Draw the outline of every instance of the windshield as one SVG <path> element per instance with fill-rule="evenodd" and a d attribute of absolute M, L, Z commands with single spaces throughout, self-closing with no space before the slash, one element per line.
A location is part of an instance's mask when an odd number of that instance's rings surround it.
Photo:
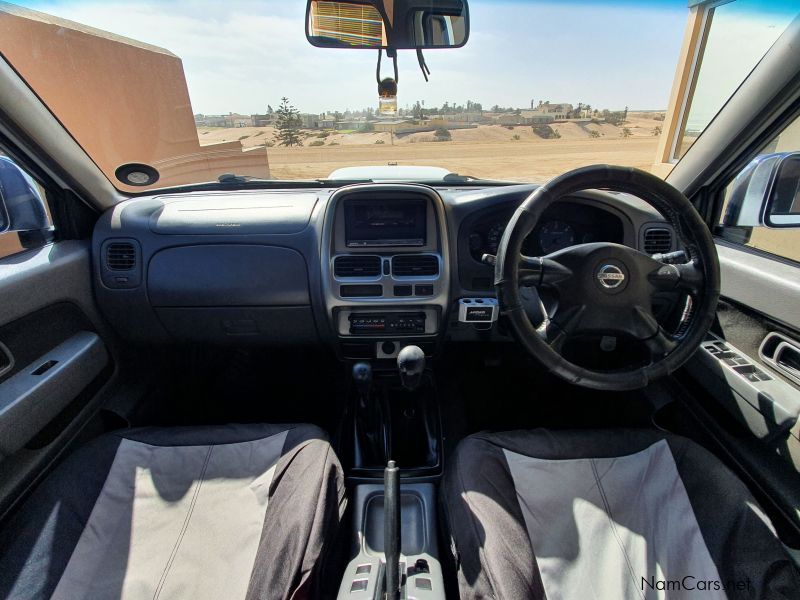
<path fill-rule="evenodd" d="M 685 133 L 672 151 L 675 159 L 682 155 L 798 12 L 793 3 L 738 0 L 729 4 L 679 1 L 541 2 L 470 0 L 470 38 L 463 48 L 425 50 L 424 58 L 432 73 L 426 83 L 415 52 L 398 52 L 397 112 L 380 112 L 376 76 L 377 50 L 315 48 L 306 40 L 306 2 L 230 0 L 226 2 L 80 1 L 24 2 L 25 8 L 0 3 L 0 50 L 117 188 L 129 192 L 217 180 L 223 174 L 269 179 L 327 179 L 336 171 L 354 179 L 392 178 L 390 167 L 425 167 L 397 171 L 397 179 L 447 179 L 448 174 L 495 180 L 541 182 L 578 166 L 607 163 L 653 170 L 666 134 Z M 699 5 L 705 10 L 701 26 L 711 55 L 706 63 L 686 53 L 686 39 Z M 677 85 L 683 70 L 699 77 L 688 89 Z M 714 9 L 726 13 L 717 19 L 724 31 L 717 35 L 712 25 Z M 394 76 L 391 61 L 384 56 L 381 77 Z M 749 41 L 729 56 L 725 49 L 737 47 L 737 35 Z M 724 66 L 726 55 L 736 62 L 735 70 Z"/>

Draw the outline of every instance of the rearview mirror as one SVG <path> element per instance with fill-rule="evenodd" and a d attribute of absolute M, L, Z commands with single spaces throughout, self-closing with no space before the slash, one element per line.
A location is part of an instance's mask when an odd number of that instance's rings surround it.
<path fill-rule="evenodd" d="M 52 228 L 46 208 L 46 203 L 35 181 L 8 157 L 0 155 L 0 232 L 11 231 L 19 232 L 23 246 L 34 245 L 43 240 L 49 240 L 52 236 Z"/>
<path fill-rule="evenodd" d="M 307 5 L 306 36 L 312 45 L 325 48 L 401 49 L 457 48 L 466 44 L 469 36 L 469 17 L 467 0 L 351 0 L 343 1 L 309 0 Z"/>
<path fill-rule="evenodd" d="M 736 178 L 733 183 L 723 221 L 723 225 L 730 227 L 752 227 L 763 226 L 775 228 L 787 228 L 800 227 L 800 152 L 786 152 L 760 156 L 753 160 Z"/>

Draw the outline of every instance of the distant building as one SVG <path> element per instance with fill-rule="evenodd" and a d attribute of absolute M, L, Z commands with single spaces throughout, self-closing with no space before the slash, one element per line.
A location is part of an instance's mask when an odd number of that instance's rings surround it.
<path fill-rule="evenodd" d="M 365 126 L 367 122 L 366 118 L 356 119 L 342 120 L 335 122 L 335 129 L 340 130 L 357 130 Z"/>
<path fill-rule="evenodd" d="M 322 129 L 335 129 L 337 122 L 335 115 L 324 113 L 319 115 L 318 126 Z"/>
<path fill-rule="evenodd" d="M 554 122 L 556 118 L 555 114 L 545 113 L 535 110 L 523 110 L 520 115 L 522 118 L 525 124 L 535 125 L 536 124 L 546 124 Z"/>
<path fill-rule="evenodd" d="M 274 125 L 276 119 L 274 113 L 272 114 L 251 114 L 251 120 L 252 126 L 259 127 L 263 127 L 270 126 Z"/>
<path fill-rule="evenodd" d="M 298 115 L 300 119 L 303 128 L 310 129 L 316 129 L 320 128 L 320 115 L 316 114 L 302 113 Z"/>
<path fill-rule="evenodd" d="M 232 128 L 237 128 L 248 127 L 252 126 L 252 120 L 250 115 L 241 115 L 237 113 L 229 113 L 225 118 L 225 127 Z"/>
<path fill-rule="evenodd" d="M 226 115 L 209 115 L 198 114 L 194 115 L 195 125 L 198 127 L 226 127 Z"/>
<path fill-rule="evenodd" d="M 374 131 L 379 132 L 401 133 L 406 130 L 413 129 L 417 127 L 413 121 L 409 119 L 397 119 L 395 120 L 382 120 L 374 122 Z"/>
<path fill-rule="evenodd" d="M 492 122 L 502 125 L 509 126 L 527 124 L 521 114 L 506 113 L 504 114 L 497 114 L 491 117 Z"/>
<path fill-rule="evenodd" d="M 470 112 L 450 113 L 439 114 L 431 117 L 433 118 L 442 120 L 451 123 L 477 123 L 484 122 L 488 120 L 481 112 L 471 111 Z"/>
<path fill-rule="evenodd" d="M 573 105 L 568 103 L 559 103 L 541 102 L 540 100 L 538 107 L 530 111 L 521 111 L 528 114 L 526 118 L 533 119 L 552 117 L 552 120 L 563 120 L 567 119 L 574 109 Z"/>

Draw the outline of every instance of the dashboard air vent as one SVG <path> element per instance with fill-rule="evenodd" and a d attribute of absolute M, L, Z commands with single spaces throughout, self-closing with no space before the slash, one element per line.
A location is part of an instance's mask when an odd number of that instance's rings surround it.
<path fill-rule="evenodd" d="M 114 271 L 132 271 L 136 266 L 136 248 L 131 242 L 115 242 L 107 245 L 105 258 L 107 269 Z"/>
<path fill-rule="evenodd" d="M 667 253 L 671 251 L 672 247 L 672 232 L 670 229 L 661 227 L 651 227 L 644 232 L 643 241 L 644 252 L 648 254 Z"/>
<path fill-rule="evenodd" d="M 398 255 L 393 257 L 392 262 L 392 272 L 394 276 L 402 277 L 436 276 L 439 272 L 439 262 L 437 257 L 432 255 L 412 254 L 407 255 Z"/>
<path fill-rule="evenodd" d="M 334 262 L 334 272 L 337 277 L 375 277 L 381 274 L 381 258 L 378 256 L 368 256 L 350 255 L 337 257 Z"/>

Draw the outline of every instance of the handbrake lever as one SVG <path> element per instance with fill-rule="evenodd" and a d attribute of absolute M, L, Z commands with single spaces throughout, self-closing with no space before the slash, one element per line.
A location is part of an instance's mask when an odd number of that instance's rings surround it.
<path fill-rule="evenodd" d="M 400 570 L 399 566 L 401 545 L 400 516 L 400 500 L 399 471 L 394 460 L 389 460 L 384 472 L 384 550 L 386 563 L 385 580 L 386 600 L 399 600 L 401 591 Z"/>

